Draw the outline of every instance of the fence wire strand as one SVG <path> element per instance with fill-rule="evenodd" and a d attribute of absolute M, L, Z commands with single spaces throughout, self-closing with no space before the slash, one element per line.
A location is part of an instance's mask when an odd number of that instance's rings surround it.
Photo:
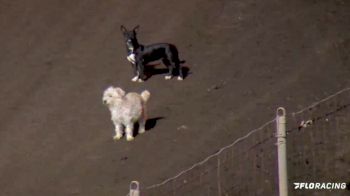
<path fill-rule="evenodd" d="M 313 103 L 310 105 L 296 112 L 291 112 L 292 116 L 294 116 L 301 113 L 305 112 L 305 111 L 315 107 L 320 104 L 328 100 L 337 96 L 338 96 L 338 95 L 350 90 L 350 87 L 346 88 L 345 88 L 325 98 Z"/>

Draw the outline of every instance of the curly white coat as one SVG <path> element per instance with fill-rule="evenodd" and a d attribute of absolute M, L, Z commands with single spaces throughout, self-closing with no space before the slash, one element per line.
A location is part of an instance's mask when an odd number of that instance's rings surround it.
<path fill-rule="evenodd" d="M 122 137 L 124 128 L 125 126 L 126 138 L 128 142 L 134 139 L 133 135 L 133 131 L 134 125 L 137 121 L 139 124 L 139 133 L 145 133 L 145 126 L 147 118 L 146 115 L 146 104 L 150 97 L 150 92 L 146 90 L 140 94 L 133 92 L 126 94 L 125 91 L 118 87 L 113 87 L 111 86 L 104 91 L 103 98 L 103 103 L 107 105 L 111 113 L 111 119 L 115 126 L 115 130 L 116 134 L 113 138 L 114 140 L 118 140 Z"/>

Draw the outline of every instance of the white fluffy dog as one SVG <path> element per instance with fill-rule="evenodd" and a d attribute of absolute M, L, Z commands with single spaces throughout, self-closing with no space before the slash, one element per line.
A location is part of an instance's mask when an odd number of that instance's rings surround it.
<path fill-rule="evenodd" d="M 104 91 L 103 98 L 103 103 L 107 105 L 111 113 L 111 119 L 115 126 L 115 130 L 116 134 L 113 138 L 114 140 L 118 140 L 122 137 L 123 133 L 123 129 L 125 128 L 126 136 L 127 141 L 130 141 L 134 139 L 133 135 L 133 131 L 134 125 L 137 121 L 139 124 L 139 132 L 140 134 L 145 132 L 146 116 L 146 104 L 150 97 L 150 92 L 146 90 L 140 94 L 133 92 L 126 94 L 125 91 L 118 87 L 109 87 Z"/>

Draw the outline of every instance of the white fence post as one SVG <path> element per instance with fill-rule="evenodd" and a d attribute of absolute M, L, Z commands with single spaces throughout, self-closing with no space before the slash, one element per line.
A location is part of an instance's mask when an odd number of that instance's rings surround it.
<path fill-rule="evenodd" d="M 133 181 L 130 183 L 130 187 L 129 196 L 140 196 L 140 186 L 138 181 Z"/>
<path fill-rule="evenodd" d="M 288 188 L 287 169 L 286 148 L 286 111 L 283 107 L 279 107 L 277 110 L 276 115 L 277 134 L 276 135 L 277 139 L 278 157 L 278 167 L 279 187 L 279 196 L 288 196 Z"/>

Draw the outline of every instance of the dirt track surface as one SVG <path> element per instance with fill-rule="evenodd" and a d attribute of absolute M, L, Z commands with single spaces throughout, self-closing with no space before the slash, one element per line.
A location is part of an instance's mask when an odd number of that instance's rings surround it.
<path fill-rule="evenodd" d="M 40 196 L 85 195 L 98 196 L 125 195 L 130 181 L 136 179 L 148 185 L 157 183 L 188 167 L 252 129 L 271 119 L 277 106 L 285 106 L 288 111 L 294 111 L 349 85 L 350 67 L 349 59 L 350 47 L 350 2 L 345 0 L 286 0 L 244 1 L 232 0 L 216 1 L 204 0 L 148 1 L 88 0 L 82 1 L 60 0 L 45 1 L 33 0 L 1 0 L 0 5 L 0 183 L 1 195 L 11 196 L 30 195 Z M 143 84 L 131 83 L 131 67 L 126 60 L 124 42 L 119 28 L 121 24 L 131 27 L 140 24 L 139 41 L 144 44 L 167 42 L 175 44 L 179 49 L 181 59 L 185 60 L 191 74 L 182 82 L 164 80 L 163 75 L 155 75 Z M 139 136 L 132 143 L 121 140 L 116 143 L 112 141 L 113 129 L 109 112 L 101 101 L 103 90 L 110 85 L 120 86 L 128 91 L 150 90 L 152 95 L 149 105 L 149 115 L 154 125 L 146 134 Z M 188 129 L 179 129 L 184 124 Z"/>

